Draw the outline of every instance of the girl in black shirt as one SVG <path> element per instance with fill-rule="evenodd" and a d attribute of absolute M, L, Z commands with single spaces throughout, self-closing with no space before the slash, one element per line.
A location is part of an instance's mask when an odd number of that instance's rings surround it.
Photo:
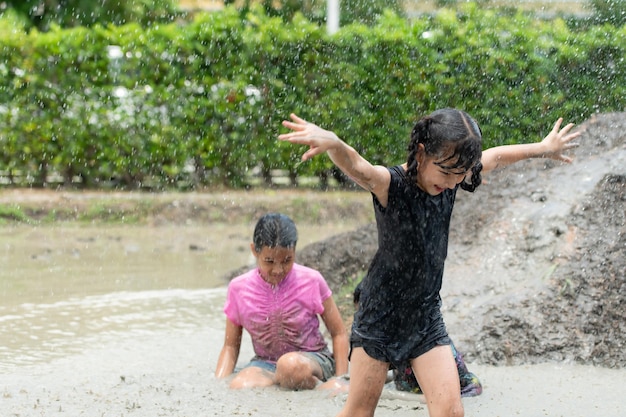
<path fill-rule="evenodd" d="M 441 109 L 419 120 L 412 130 L 407 160 L 404 164 L 388 168 L 370 163 L 331 131 L 325 130 L 292 114 L 291 120 L 282 123 L 293 132 L 280 135 L 278 139 L 310 147 L 302 156 L 303 161 L 326 152 L 335 165 L 360 186 L 372 193 L 378 232 L 378 249 L 362 282 L 359 308 L 355 314 L 351 335 L 349 395 L 339 417 L 373 416 L 385 382 L 390 363 L 400 370 L 409 363 L 425 396 L 430 416 L 463 416 L 459 377 L 441 311 L 440 291 L 448 243 L 449 224 L 457 190 L 473 191 L 481 182 L 481 173 L 525 159 L 544 157 L 566 162 L 572 161 L 562 152 L 575 146 L 571 141 L 581 133 L 570 133 L 573 123 L 561 128 L 562 118 L 556 122 L 552 131 L 539 143 L 501 146 L 482 151 L 482 134 L 476 121 L 463 111 L 452 109 Z"/>

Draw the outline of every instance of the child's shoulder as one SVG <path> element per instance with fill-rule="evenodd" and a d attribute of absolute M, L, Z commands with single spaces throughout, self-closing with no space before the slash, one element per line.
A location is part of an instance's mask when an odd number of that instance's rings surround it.
<path fill-rule="evenodd" d="M 254 268 L 243 273 L 230 280 L 229 285 L 230 287 L 244 284 L 248 281 L 254 278 L 254 276 L 258 273 L 256 268 Z"/>

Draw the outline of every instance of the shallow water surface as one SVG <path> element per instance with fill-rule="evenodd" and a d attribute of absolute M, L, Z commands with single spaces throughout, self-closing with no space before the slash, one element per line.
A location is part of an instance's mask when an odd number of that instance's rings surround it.
<path fill-rule="evenodd" d="M 252 226 L 244 225 L 221 225 L 190 227 L 97 226 L 29 227 L 11 227 L 0 230 L 0 371 L 42 363 L 53 358 L 63 357 L 126 335 L 190 328 L 206 324 L 212 318 L 223 320 L 221 309 L 225 284 L 224 275 L 230 271 L 253 262 L 249 246 Z M 355 226 L 347 224 L 342 226 L 300 226 L 300 247 Z"/>

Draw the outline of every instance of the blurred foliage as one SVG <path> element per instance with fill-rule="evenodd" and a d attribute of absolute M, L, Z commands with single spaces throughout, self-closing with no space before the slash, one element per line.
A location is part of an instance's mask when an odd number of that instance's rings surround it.
<path fill-rule="evenodd" d="M 280 17 L 285 21 L 291 21 L 296 14 L 300 13 L 313 23 L 324 24 L 326 20 L 327 4 L 328 0 L 226 0 L 223 4 L 236 6 L 244 18 L 253 7 L 260 4 L 265 14 L 269 16 Z M 371 25 L 375 23 L 385 10 L 390 10 L 400 15 L 403 13 L 402 0 L 339 0 L 341 25 L 356 23 Z"/>
<path fill-rule="evenodd" d="M 298 12 L 288 23 L 256 6 L 243 20 L 238 9 L 229 7 L 220 12 L 197 14 L 191 22 L 146 26 L 135 23 L 119 26 L 99 26 L 24 32 L 20 18 L 0 18 L 0 179 L 9 185 L 144 188 L 190 188 L 219 185 L 246 187 L 252 180 L 269 184 L 274 169 L 285 170 L 292 183 L 315 176 L 324 184 L 332 177 L 342 178 L 327 157 L 322 156 L 300 165 L 302 148 L 275 140 L 291 111 L 336 132 L 372 162 L 383 164 L 404 163 L 406 146 L 412 126 L 418 118 L 440 107 L 461 107 L 477 119 L 483 131 L 485 147 L 510 143 L 537 141 L 548 133 L 557 117 L 579 123 L 597 112 L 623 111 L 626 92 L 626 28 L 604 25 L 573 31 L 563 19 L 544 21 L 522 13 L 499 14 L 470 3 L 457 10 L 442 9 L 437 14 L 409 21 L 390 11 L 384 12 L 373 26 L 352 23 L 332 36 Z"/>
<path fill-rule="evenodd" d="M 27 27 L 33 27 L 41 31 L 47 31 L 53 26 L 69 27 L 84 26 L 92 26 L 96 24 L 107 25 L 107 24 L 120 25 L 136 22 L 146 27 L 155 23 L 169 23 L 182 13 L 178 9 L 176 0 L 108 0 L 104 1 L 84 0 L 3 0 L 0 4 L 0 13 L 14 13 L 18 15 L 28 23 Z"/>
<path fill-rule="evenodd" d="M 595 23 L 606 23 L 618 26 L 623 26 L 626 22 L 626 0 L 588 0 L 590 7 L 593 11 L 593 15 L 592 18 Z"/>
<path fill-rule="evenodd" d="M 183 15 L 177 6 L 177 0 L 112 0 L 96 2 L 92 0 L 5 0 L 0 5 L 0 13 L 15 14 L 26 23 L 26 27 L 32 27 L 45 32 L 55 25 L 66 28 L 78 26 L 92 26 L 96 24 L 106 25 L 112 24 L 117 26 L 133 22 L 138 23 L 142 26 L 149 26 L 156 23 L 168 23 Z M 237 7 L 243 18 L 256 6 L 260 6 L 268 17 L 281 17 L 284 21 L 290 21 L 299 12 L 311 21 L 322 25 L 326 19 L 327 0 L 225 0 L 224 5 Z M 372 25 L 387 10 L 391 10 L 399 14 L 403 13 L 401 0 L 340 0 L 341 25 L 356 23 Z"/>
<path fill-rule="evenodd" d="M 398 0 L 340 0 L 340 13 L 341 25 L 346 25 L 356 23 L 371 25 L 375 24 L 379 18 L 383 15 L 385 11 L 391 11 L 400 16 L 404 15 L 404 10 L 402 6 L 402 1 Z"/>
<path fill-rule="evenodd" d="M 442 8 L 456 6 L 459 0 L 436 0 L 435 2 L 436 6 Z"/>

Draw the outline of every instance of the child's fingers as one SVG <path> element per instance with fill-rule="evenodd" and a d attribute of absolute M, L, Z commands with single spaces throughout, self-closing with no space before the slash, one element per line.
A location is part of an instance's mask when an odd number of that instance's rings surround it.
<path fill-rule="evenodd" d="M 307 145 L 312 145 L 311 140 L 307 139 L 309 138 L 304 137 L 297 132 L 294 133 L 282 134 L 278 136 L 278 139 L 282 141 L 286 141 L 294 144 Z"/>
<path fill-rule="evenodd" d="M 292 130 L 299 131 L 303 130 L 306 128 L 306 124 L 295 123 L 293 122 L 287 121 L 283 121 L 282 124 L 285 127 Z"/>
<path fill-rule="evenodd" d="M 319 154 L 324 153 L 325 150 L 319 147 L 311 147 L 310 149 L 303 154 L 301 158 L 303 162 L 308 160 Z"/>
<path fill-rule="evenodd" d="M 563 141 L 568 142 L 579 137 L 582 133 L 581 131 L 566 135 L 563 139 Z"/>
<path fill-rule="evenodd" d="M 569 123 L 563 128 L 565 129 L 569 130 L 568 131 L 576 125 L 573 123 Z"/>
<path fill-rule="evenodd" d="M 579 146 L 581 145 L 577 142 L 573 142 L 571 141 L 579 137 L 581 135 L 571 135 L 573 136 L 569 136 L 563 139 L 564 145 L 564 147 L 568 149 L 570 148 L 574 148 Z"/>
<path fill-rule="evenodd" d="M 296 133 L 295 132 L 291 132 L 289 133 L 279 134 L 277 138 L 280 140 L 288 141 L 289 140 L 295 137 Z"/>
<path fill-rule="evenodd" d="M 307 124 L 308 122 L 305 120 L 299 117 L 294 113 L 291 113 L 289 117 L 297 123 L 303 124 Z"/>
<path fill-rule="evenodd" d="M 570 123 L 565 126 L 558 132 L 561 134 L 565 134 L 574 127 L 574 123 Z"/>
<path fill-rule="evenodd" d="M 305 120 L 293 114 L 290 115 L 292 121 L 287 120 L 283 120 L 282 125 L 292 130 L 303 130 L 310 124 Z"/>

